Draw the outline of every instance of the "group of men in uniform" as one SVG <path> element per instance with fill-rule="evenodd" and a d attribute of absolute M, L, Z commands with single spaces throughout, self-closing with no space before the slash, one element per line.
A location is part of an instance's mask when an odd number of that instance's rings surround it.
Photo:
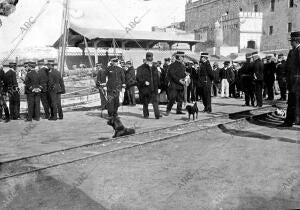
<path fill-rule="evenodd" d="M 63 119 L 63 113 L 61 105 L 61 94 L 65 94 L 65 88 L 63 79 L 60 73 L 54 67 L 55 65 L 54 60 L 38 60 L 38 64 L 34 61 L 24 62 L 24 66 L 26 73 L 25 79 L 23 80 L 25 87 L 25 93 L 27 97 L 28 111 L 26 121 L 40 120 L 40 102 L 42 102 L 45 114 L 45 119 L 52 120 Z M 18 85 L 16 73 L 16 63 L 9 63 L 9 69 L 5 74 L 2 68 L 0 71 L 0 116 L 2 119 L 2 107 L 4 108 L 5 116 L 5 122 L 20 119 L 20 91 Z M 6 95 L 9 99 L 9 112 L 6 103 Z"/>

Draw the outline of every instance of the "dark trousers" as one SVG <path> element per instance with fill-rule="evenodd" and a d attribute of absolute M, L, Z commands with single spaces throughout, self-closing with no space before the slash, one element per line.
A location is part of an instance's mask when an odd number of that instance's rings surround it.
<path fill-rule="evenodd" d="M 45 115 L 45 117 L 46 119 L 50 117 L 50 96 L 48 92 L 42 92 L 41 95 L 41 101 L 44 109 Z"/>
<path fill-rule="evenodd" d="M 286 78 L 278 78 L 278 82 L 280 90 L 281 98 L 281 99 L 286 100 L 287 91 L 287 87 Z"/>
<path fill-rule="evenodd" d="M 204 107 L 204 111 L 212 112 L 210 111 L 212 111 L 211 104 L 211 84 L 204 84 L 206 85 L 202 85 L 199 87 L 201 96 L 202 96 L 202 100 Z"/>
<path fill-rule="evenodd" d="M 300 92 L 289 92 L 288 97 L 288 102 L 287 113 L 285 121 L 286 123 L 291 124 L 295 122 L 299 125 L 300 123 Z"/>
<path fill-rule="evenodd" d="M 212 84 L 212 91 L 211 92 L 213 93 L 210 93 L 214 96 L 218 96 L 220 88 L 220 83 L 214 82 Z"/>
<path fill-rule="evenodd" d="M 118 113 L 119 101 L 119 94 L 121 94 L 117 91 L 108 91 L 107 98 L 108 102 L 107 100 L 107 105 L 108 113 L 109 117 L 117 117 Z"/>
<path fill-rule="evenodd" d="M 27 119 L 30 120 L 34 119 L 39 120 L 40 118 L 40 94 L 34 94 L 32 93 L 27 95 L 28 109 L 28 114 Z"/>
<path fill-rule="evenodd" d="M 263 85 L 263 81 L 259 80 L 255 80 L 254 82 L 255 88 L 255 95 L 257 103 L 257 106 L 261 107 L 263 104 L 263 98 L 262 91 Z"/>
<path fill-rule="evenodd" d="M 58 93 L 57 95 L 56 91 L 51 91 L 49 92 L 50 96 L 50 118 L 57 119 L 57 115 L 58 109 L 57 110 L 58 97 Z"/>
<path fill-rule="evenodd" d="M 184 90 L 182 89 L 183 90 L 177 89 L 170 89 L 169 92 L 169 101 L 167 107 L 167 112 L 170 112 L 171 111 L 173 106 L 176 101 L 177 101 L 177 110 L 175 111 L 180 112 L 182 111 L 182 105 L 184 98 Z"/>
<path fill-rule="evenodd" d="M 20 118 L 20 94 L 16 91 L 14 91 L 9 97 L 9 102 L 10 118 L 12 119 L 16 119 Z"/>
<path fill-rule="evenodd" d="M 266 83 L 268 98 L 269 100 L 273 100 L 274 98 L 274 90 L 273 92 L 274 81 L 267 81 Z"/>
<path fill-rule="evenodd" d="M 159 110 L 158 101 L 158 94 L 153 93 L 151 94 L 141 94 L 141 101 L 143 105 L 143 116 L 145 117 L 149 117 L 149 111 L 148 109 L 149 103 L 152 103 L 155 116 L 156 119 L 159 119 L 160 114 Z"/>
<path fill-rule="evenodd" d="M 187 102 L 196 101 L 196 87 L 192 82 L 187 88 Z"/>
<path fill-rule="evenodd" d="M 8 119 L 10 118 L 9 114 L 9 110 L 5 100 L 3 96 L 0 95 L 0 119 L 2 119 L 2 113 L 4 108 L 5 118 Z"/>
<path fill-rule="evenodd" d="M 245 104 L 249 106 L 250 105 L 250 101 L 251 101 L 251 105 L 254 106 L 255 99 L 254 94 L 254 86 L 253 88 L 249 88 L 245 89 Z"/>
<path fill-rule="evenodd" d="M 61 102 L 61 95 L 59 92 L 57 95 L 57 107 L 58 115 L 60 119 L 63 119 L 63 112 Z"/>
<path fill-rule="evenodd" d="M 136 104 L 135 97 L 135 86 L 131 86 L 133 87 L 126 88 L 125 94 L 127 95 L 128 100 L 128 104 L 130 105 L 134 105 Z"/>
<path fill-rule="evenodd" d="M 229 87 L 229 96 L 235 98 L 236 98 L 236 84 L 238 83 L 234 82 L 230 84 Z"/>

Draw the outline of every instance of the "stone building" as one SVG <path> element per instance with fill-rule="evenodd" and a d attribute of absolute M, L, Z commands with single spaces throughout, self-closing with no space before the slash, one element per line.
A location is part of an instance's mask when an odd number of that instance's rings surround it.
<path fill-rule="evenodd" d="M 195 38 L 203 42 L 197 45 L 196 50 L 199 51 L 207 50 L 215 47 L 219 48 L 226 47 L 224 48 L 236 47 L 238 52 L 245 48 L 251 48 L 263 51 L 275 52 L 286 51 L 290 46 L 288 39 L 291 31 L 300 30 L 300 0 L 199 0 L 193 2 L 189 0 L 186 5 L 185 12 L 185 21 L 186 31 L 191 32 L 195 32 Z"/>

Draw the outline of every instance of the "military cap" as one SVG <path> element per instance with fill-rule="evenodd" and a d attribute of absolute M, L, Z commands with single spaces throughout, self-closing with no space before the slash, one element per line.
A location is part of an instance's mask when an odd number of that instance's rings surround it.
<path fill-rule="evenodd" d="M 104 64 L 100 63 L 96 63 L 95 67 L 96 66 L 97 67 L 98 66 L 102 66 Z"/>
<path fill-rule="evenodd" d="M 118 58 L 113 58 L 109 61 L 114 62 L 118 62 Z"/>
<path fill-rule="evenodd" d="M 38 65 L 44 65 L 45 64 L 45 60 L 43 59 L 41 59 L 37 61 Z"/>
<path fill-rule="evenodd" d="M 36 62 L 32 61 L 30 61 L 26 63 L 31 67 L 35 67 L 36 66 Z"/>
<path fill-rule="evenodd" d="M 280 53 L 278 56 L 278 58 L 280 58 L 284 57 L 283 53 Z"/>
<path fill-rule="evenodd" d="M 230 61 L 226 61 L 225 60 L 224 65 L 229 65 L 230 63 Z"/>
<path fill-rule="evenodd" d="M 170 58 L 165 58 L 164 61 L 166 62 L 170 61 Z"/>
<path fill-rule="evenodd" d="M 185 53 L 182 51 L 176 51 L 178 52 L 174 53 L 175 55 L 184 56 Z"/>
<path fill-rule="evenodd" d="M 130 61 L 126 61 L 126 65 L 132 65 L 132 62 Z"/>
<path fill-rule="evenodd" d="M 300 31 L 294 31 L 296 32 L 291 32 L 290 39 L 289 40 L 291 41 L 296 40 L 300 40 Z"/>
<path fill-rule="evenodd" d="M 153 61 L 153 53 L 151 52 L 147 52 L 146 55 L 146 60 L 149 61 Z"/>
<path fill-rule="evenodd" d="M 11 62 L 10 61 L 9 66 L 17 66 L 17 63 L 13 62 Z"/>
<path fill-rule="evenodd" d="M 246 55 L 246 58 L 251 58 L 252 57 L 252 53 L 246 53 L 245 57 Z"/>
<path fill-rule="evenodd" d="M 49 60 L 46 60 L 46 64 L 51 65 L 56 65 L 55 60 L 51 59 L 47 59 Z"/>
<path fill-rule="evenodd" d="M 210 55 L 206 52 L 202 52 L 204 53 L 201 53 L 201 57 L 208 57 Z"/>
<path fill-rule="evenodd" d="M 258 55 L 258 54 L 257 50 L 256 52 L 254 52 L 253 51 L 252 56 Z"/>

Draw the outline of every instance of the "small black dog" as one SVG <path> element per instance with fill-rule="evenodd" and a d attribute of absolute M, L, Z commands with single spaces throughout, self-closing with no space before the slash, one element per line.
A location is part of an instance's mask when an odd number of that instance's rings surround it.
<path fill-rule="evenodd" d="M 197 105 L 196 101 L 193 106 L 189 105 L 186 106 L 186 109 L 189 115 L 189 119 L 190 121 L 190 116 L 193 115 L 193 120 L 195 120 L 195 113 L 196 115 L 197 120 L 198 118 L 198 114 L 199 110 L 197 106 Z"/>
<path fill-rule="evenodd" d="M 118 117 L 114 117 L 110 119 L 109 119 L 107 123 L 108 125 L 112 126 L 115 132 L 113 138 L 129 135 L 135 134 L 135 130 L 132 128 L 126 128 L 122 123 Z"/>

